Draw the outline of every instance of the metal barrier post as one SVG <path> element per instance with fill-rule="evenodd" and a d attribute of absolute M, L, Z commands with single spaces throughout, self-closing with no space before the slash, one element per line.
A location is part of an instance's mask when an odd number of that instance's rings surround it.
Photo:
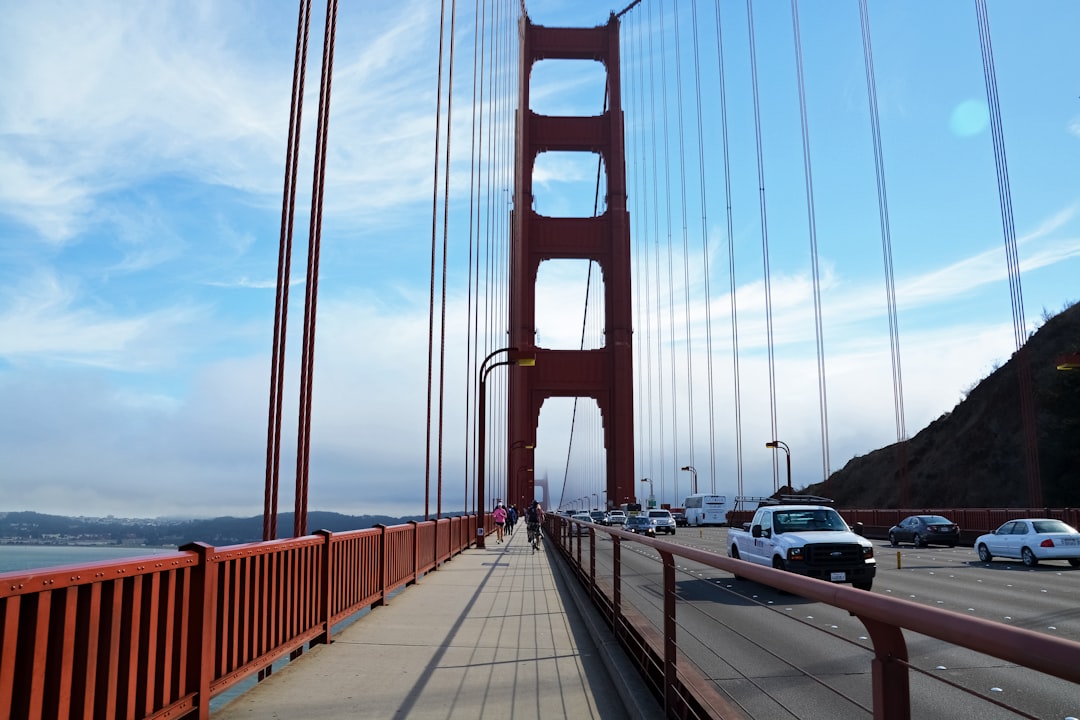
<path fill-rule="evenodd" d="M 676 705 L 676 686 L 677 676 L 676 660 L 677 654 L 676 631 L 676 596 L 675 569 L 673 556 L 668 552 L 660 551 L 663 564 L 664 628 L 664 703 L 666 716 L 671 717 Z"/>
<path fill-rule="evenodd" d="M 859 616 L 860 620 L 867 629 L 874 647 L 875 657 L 871 663 L 872 669 L 872 693 L 875 720 L 910 720 L 910 695 L 908 670 L 906 664 L 908 657 L 904 637 L 899 627 Z"/>
<path fill-rule="evenodd" d="M 215 548 L 201 542 L 192 542 L 178 549 L 198 553 L 199 563 L 192 571 L 192 614 L 190 628 L 187 677 L 189 682 L 194 682 L 194 688 L 188 688 L 194 693 L 198 720 L 210 720 L 211 685 L 215 674 L 216 623 L 217 563 L 211 564 L 210 557 Z"/>
<path fill-rule="evenodd" d="M 319 644 L 328 644 L 332 643 L 331 634 L 331 618 L 333 614 L 332 595 L 334 566 L 333 547 L 332 539 L 333 535 L 330 531 L 320 529 L 312 533 L 323 538 L 323 561 L 320 570 L 321 596 L 317 611 L 318 615 L 317 622 L 323 626 L 324 632 L 312 640 L 312 645 Z"/>

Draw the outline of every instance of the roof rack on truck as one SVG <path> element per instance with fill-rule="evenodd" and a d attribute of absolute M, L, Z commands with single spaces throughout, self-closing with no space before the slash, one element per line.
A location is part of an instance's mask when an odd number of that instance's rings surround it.
<path fill-rule="evenodd" d="M 758 506 L 775 505 L 809 504 L 816 505 L 830 505 L 834 502 L 832 499 L 813 495 L 781 495 L 777 497 L 772 497 L 763 499 Z"/>

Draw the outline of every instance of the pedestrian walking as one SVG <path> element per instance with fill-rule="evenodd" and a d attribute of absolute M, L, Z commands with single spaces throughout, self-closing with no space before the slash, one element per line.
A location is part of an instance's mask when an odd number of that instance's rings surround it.
<path fill-rule="evenodd" d="M 503 542 L 504 528 L 507 516 L 506 508 L 500 502 L 497 506 L 493 514 L 496 527 L 497 540 L 498 544 Z"/>

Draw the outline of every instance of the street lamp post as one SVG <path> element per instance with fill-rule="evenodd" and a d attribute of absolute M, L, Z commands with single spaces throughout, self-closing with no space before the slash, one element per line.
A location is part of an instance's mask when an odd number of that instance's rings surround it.
<path fill-rule="evenodd" d="M 779 448 L 784 450 L 786 455 L 787 487 L 791 488 L 791 463 L 790 450 L 787 444 L 778 440 L 774 440 L 765 444 L 767 448 L 775 449 Z"/>
<path fill-rule="evenodd" d="M 649 495 L 647 501 L 647 507 L 651 508 L 655 506 L 655 497 L 653 491 L 653 481 L 647 478 L 643 478 L 640 482 L 649 484 Z"/>
<path fill-rule="evenodd" d="M 681 468 L 682 471 L 688 471 L 692 473 L 692 494 L 697 494 L 698 490 L 697 471 L 693 466 L 688 465 Z"/>
<path fill-rule="evenodd" d="M 480 368 L 480 376 L 477 419 L 478 423 L 477 448 L 477 488 L 476 493 L 478 526 L 476 540 L 476 548 L 481 549 L 486 548 L 485 539 L 486 517 L 485 474 L 486 434 L 485 430 L 486 418 L 486 380 L 488 373 L 496 367 L 508 365 L 530 366 L 535 365 L 535 358 L 527 357 L 515 357 L 518 348 L 504 348 L 492 352 L 483 361 Z M 510 353 L 510 358 L 488 365 L 488 362 L 496 355 L 503 352 Z"/>
<path fill-rule="evenodd" d="M 594 501 L 593 508 L 594 510 L 599 509 L 599 497 L 598 493 L 593 492 L 595 493 L 591 493 L 592 496 Z"/>

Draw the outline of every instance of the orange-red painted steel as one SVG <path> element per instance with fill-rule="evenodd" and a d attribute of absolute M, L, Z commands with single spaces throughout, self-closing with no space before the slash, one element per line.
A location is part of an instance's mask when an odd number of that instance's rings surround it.
<path fill-rule="evenodd" d="M 536 360 L 533 368 L 509 368 L 507 443 L 509 468 L 532 468 L 539 412 L 547 397 L 593 397 L 602 415 L 606 464 L 606 495 L 613 505 L 637 494 L 634 467 L 632 321 L 629 216 L 626 207 L 625 159 L 620 69 L 619 20 L 613 15 L 604 26 L 589 28 L 546 27 L 533 24 L 526 14 L 519 19 L 519 68 L 512 245 L 510 251 L 509 346 Z M 559 350 L 536 347 L 536 285 L 539 266 L 544 260 L 587 259 L 599 265 L 603 280 L 604 345 L 592 350 Z M 590 218 L 546 217 L 534 211 L 533 172 L 538 154 L 551 151 L 597 153 L 605 169 L 606 205 L 599 216 Z M 605 112 L 594 117 L 538 115 L 530 108 L 530 76 L 535 62 L 553 58 L 603 63 L 607 74 Z M 534 476 L 512 472 L 507 477 L 509 502 L 523 508 L 535 498 Z"/>
<path fill-rule="evenodd" d="M 308 644 L 330 641 L 334 625 L 360 611 L 384 602 L 392 591 L 412 583 L 465 549 L 475 534 L 476 518 L 471 516 L 341 533 L 320 531 L 317 535 L 215 548 L 196 542 L 168 555 L 0 574 L 0 720 L 79 717 L 144 718 L 209 717 L 210 699 L 245 678 L 269 668 L 275 661 L 300 654 Z"/>

